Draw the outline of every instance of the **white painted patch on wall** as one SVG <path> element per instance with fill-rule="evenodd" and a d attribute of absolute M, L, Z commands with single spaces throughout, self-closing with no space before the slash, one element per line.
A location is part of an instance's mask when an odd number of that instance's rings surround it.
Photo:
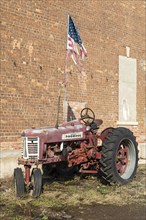
<path fill-rule="evenodd" d="M 126 46 L 126 55 L 129 59 L 130 55 L 130 47 Z"/>
<path fill-rule="evenodd" d="M 127 46 L 127 57 L 125 56 L 119 56 L 119 122 L 117 123 L 123 122 L 127 123 L 127 122 L 131 123 L 136 122 L 136 99 L 137 81 L 137 60 L 133 58 L 128 57 L 130 54 L 129 48 Z"/>
<path fill-rule="evenodd" d="M 122 114 L 124 121 L 127 121 L 129 118 L 129 105 L 126 99 L 123 99 L 122 102 Z"/>
<path fill-rule="evenodd" d="M 141 143 L 138 145 L 139 153 L 139 158 L 144 159 L 146 159 L 146 143 Z"/>

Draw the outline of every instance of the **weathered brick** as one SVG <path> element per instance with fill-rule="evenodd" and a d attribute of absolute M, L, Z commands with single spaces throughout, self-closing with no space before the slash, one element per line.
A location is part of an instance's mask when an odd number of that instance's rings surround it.
<path fill-rule="evenodd" d="M 94 110 L 98 118 L 102 118 L 104 122 L 100 129 L 103 129 L 108 126 L 117 126 L 118 116 L 118 55 L 126 55 L 126 46 L 130 46 L 131 50 L 130 56 L 137 59 L 137 116 L 138 126 L 134 126 L 130 127 L 137 136 L 139 141 L 144 141 L 146 128 L 145 127 L 145 107 L 146 101 L 145 92 L 145 75 L 144 71 L 145 49 L 145 7 L 144 0 L 139 1 L 95 0 L 86 1 L 80 0 L 57 0 L 41 1 L 37 0 L 33 1 L 25 0 L 19 1 L 13 0 L 9 1 L 5 0 L 1 0 L 1 100 L 1 123 L 0 128 L 2 147 L 13 148 L 21 146 L 19 138 L 22 130 L 29 127 L 36 127 L 46 125 L 55 125 L 57 110 L 58 84 L 64 80 L 64 74 L 66 43 L 67 19 L 69 13 L 73 18 L 88 52 L 88 56 L 85 62 L 85 74 L 80 74 L 70 58 L 67 70 L 68 75 L 67 96 L 67 100 L 73 103 L 76 102 L 87 103 L 86 105 Z M 62 121 L 63 115 L 63 87 L 61 90 L 61 107 L 59 120 Z"/>

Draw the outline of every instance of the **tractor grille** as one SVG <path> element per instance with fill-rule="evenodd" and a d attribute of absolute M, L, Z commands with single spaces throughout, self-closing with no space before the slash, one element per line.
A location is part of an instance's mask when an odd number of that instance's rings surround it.
<path fill-rule="evenodd" d="M 25 159 L 39 159 L 39 137 L 23 137 L 22 140 L 23 144 L 22 157 Z"/>

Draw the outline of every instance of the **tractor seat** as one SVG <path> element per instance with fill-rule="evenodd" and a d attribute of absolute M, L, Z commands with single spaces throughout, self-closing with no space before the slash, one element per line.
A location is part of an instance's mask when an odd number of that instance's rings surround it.
<path fill-rule="evenodd" d="M 95 130 L 99 128 L 99 126 L 104 122 L 100 119 L 95 119 L 90 126 L 91 128 L 91 129 Z"/>

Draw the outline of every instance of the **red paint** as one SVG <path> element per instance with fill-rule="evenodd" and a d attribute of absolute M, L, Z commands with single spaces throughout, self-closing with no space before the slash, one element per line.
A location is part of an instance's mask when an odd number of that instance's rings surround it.
<path fill-rule="evenodd" d="M 25 165 L 25 183 L 28 184 L 29 184 L 30 180 L 30 170 L 31 166 L 29 165 Z"/>
<path fill-rule="evenodd" d="M 99 127 L 102 123 L 102 120 L 98 120 L 94 119 L 94 113 L 92 117 L 92 122 L 85 125 L 81 120 L 73 120 L 69 122 L 66 122 L 57 128 L 49 128 L 28 129 L 23 132 L 22 137 L 28 137 L 24 139 L 25 147 L 24 145 L 25 150 L 22 157 L 18 159 L 18 164 L 21 164 L 25 166 L 25 180 L 26 184 L 29 184 L 30 178 L 30 169 L 32 165 L 38 166 L 40 164 L 58 164 L 66 161 L 69 167 L 76 166 L 80 166 L 80 172 L 89 173 L 97 173 L 99 170 L 99 161 L 101 157 L 101 146 L 98 146 L 98 140 L 104 140 L 111 130 L 111 128 L 103 131 L 101 135 L 97 135 L 97 131 Z M 118 170 L 120 165 L 117 163 Z M 36 155 L 36 152 L 39 152 L 39 155 Z M 34 151 L 34 156 L 32 155 Z"/>
<path fill-rule="evenodd" d="M 126 146 L 122 145 L 120 145 L 117 152 L 116 157 L 116 167 L 119 174 L 122 175 L 124 174 L 128 164 L 128 150 Z"/>

